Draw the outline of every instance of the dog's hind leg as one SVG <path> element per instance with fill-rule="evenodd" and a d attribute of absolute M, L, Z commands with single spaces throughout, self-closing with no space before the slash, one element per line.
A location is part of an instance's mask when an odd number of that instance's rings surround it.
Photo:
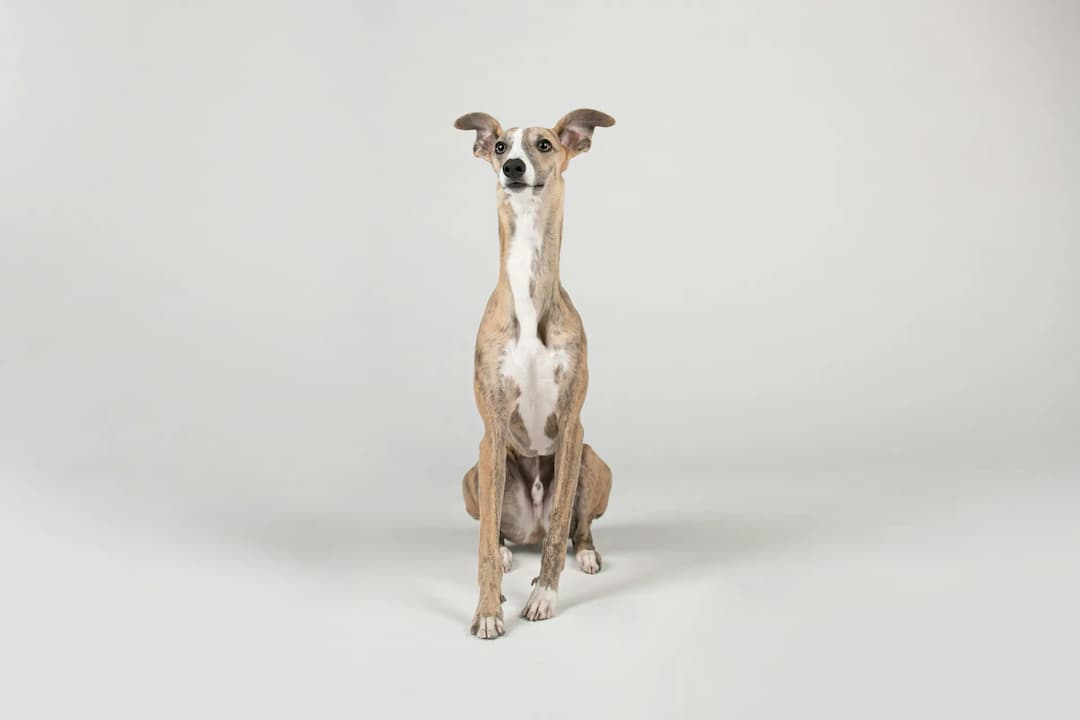
<path fill-rule="evenodd" d="M 582 450 L 581 467 L 571 531 L 571 537 L 577 561 L 581 569 L 588 574 L 596 574 L 601 568 L 601 557 L 594 544 L 591 532 L 591 522 L 603 515 L 607 508 L 612 482 L 611 470 L 589 445 L 585 444 Z"/>
<path fill-rule="evenodd" d="M 479 519 L 479 477 L 478 466 L 474 464 L 465 474 L 463 478 L 463 495 L 467 512 L 473 519 Z"/>

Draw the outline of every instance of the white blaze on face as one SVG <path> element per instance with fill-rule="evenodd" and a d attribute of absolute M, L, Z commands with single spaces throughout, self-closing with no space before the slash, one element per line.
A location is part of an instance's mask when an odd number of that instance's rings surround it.
<path fill-rule="evenodd" d="M 509 136 L 510 144 L 510 149 L 504 160 L 516 159 L 520 159 L 524 161 L 526 169 L 525 175 L 520 179 L 528 185 L 534 185 L 536 181 L 536 176 L 535 169 L 529 158 L 525 147 L 524 134 L 524 130 L 519 128 L 511 131 Z M 504 173 L 500 175 L 503 184 L 505 185 L 508 181 Z"/>

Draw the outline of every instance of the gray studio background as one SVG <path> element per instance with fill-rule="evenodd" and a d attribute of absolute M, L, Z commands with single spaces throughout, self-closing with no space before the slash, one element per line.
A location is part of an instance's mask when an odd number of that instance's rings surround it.
<path fill-rule="evenodd" d="M 13 603 L 25 611 L 8 662 L 42 683 L 86 676 L 79 662 L 41 677 L 30 661 L 46 635 L 59 656 L 82 647 L 89 667 L 120 660 L 84 649 L 98 639 L 97 620 L 43 600 L 94 590 L 117 622 L 99 631 L 119 647 L 136 635 L 123 599 L 139 581 L 115 568 L 187 566 L 176 587 L 205 588 L 204 559 L 240 552 L 234 570 L 270 562 L 273 585 L 335 557 L 334 582 L 349 583 L 341 608 L 387 592 L 372 547 L 393 552 L 395 566 L 453 565 L 443 581 L 457 595 L 431 621 L 441 644 L 476 657 L 464 634 L 472 608 L 474 529 L 460 506 L 460 475 L 474 461 L 481 430 L 471 395 L 472 341 L 498 266 L 493 176 L 451 121 L 477 109 L 509 126 L 552 124 L 569 109 L 594 106 L 617 119 L 568 170 L 562 277 L 587 325 L 591 373 L 585 436 L 615 469 L 611 547 L 598 523 L 597 540 L 618 573 L 619 540 L 640 551 L 679 544 L 679 508 L 729 513 L 731 498 L 772 487 L 748 518 L 791 493 L 817 493 L 815 507 L 842 507 L 855 492 L 870 508 L 916 494 L 963 508 L 993 490 L 1009 529 L 1008 508 L 1034 506 L 1024 522 L 1062 528 L 1042 549 L 1073 552 L 1080 436 L 1080 85 L 1080 13 L 1072 2 L 703 3 L 146 3 L 113 1 L 0 3 L 0 478 Z M 672 524 L 637 543 L 631 516 L 647 522 L 655 502 L 670 503 Z M 170 591 L 145 629 L 171 627 L 183 604 Z M 143 650 L 173 657 L 171 671 L 208 651 L 163 643 Z M 345 623 L 361 634 L 395 625 L 358 612 Z M 100 546 L 101 573 L 86 571 L 71 549 Z M 704 712 L 689 684 L 678 692 L 686 716 Z M 578 611 L 617 612 L 616 590 Z M 226 632 L 206 639 L 215 652 L 240 652 Z M 515 623 L 504 647 L 525 642 L 535 628 Z M 229 685 L 195 695 L 228 708 Z M 555 636 L 552 653 L 598 639 Z M 102 708 L 125 695 L 94 685 Z M 210 583 L 226 603 L 247 591 Z M 516 573 L 509 614 L 528 584 Z M 452 553 L 452 560 L 424 558 L 428 545 Z M 165 545 L 170 561 L 134 550 Z M 948 691 L 931 682 L 917 698 Z M 396 680 L 367 675 L 383 691 Z M 1045 647 L 1032 652 L 1059 668 Z"/>

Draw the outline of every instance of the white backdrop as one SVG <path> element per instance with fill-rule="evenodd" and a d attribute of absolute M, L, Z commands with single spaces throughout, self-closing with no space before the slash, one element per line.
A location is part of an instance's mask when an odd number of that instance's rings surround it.
<path fill-rule="evenodd" d="M 1076 546 L 1075 516 L 1060 515 L 1076 497 L 1080 449 L 1080 91 L 1080 13 L 1072 2 L 500 3 L 8 2 L 0 9 L 0 470 L 16 577 L 27 612 L 86 591 L 67 546 L 102 547 L 103 568 L 189 565 L 177 588 L 209 588 L 240 607 L 263 591 L 214 584 L 207 558 L 229 551 L 289 559 L 265 581 L 276 587 L 330 557 L 348 556 L 333 577 L 351 588 L 341 622 L 363 633 L 383 625 L 356 596 L 385 597 L 384 565 L 452 565 L 430 622 L 455 668 L 472 608 L 474 530 L 460 506 L 460 475 L 473 462 L 481 431 L 470 391 L 474 334 L 498 267 L 493 177 L 451 122 L 464 111 L 489 111 L 506 126 L 552 124 L 569 109 L 594 106 L 617 119 L 569 169 L 562 274 L 590 335 L 591 388 L 584 415 L 587 437 L 616 473 L 609 548 L 600 523 L 596 535 L 617 585 L 577 612 L 615 613 L 634 583 L 615 574 L 634 569 L 634 550 L 725 547 L 721 516 L 750 496 L 745 517 L 761 519 L 803 492 L 814 500 L 781 513 L 829 526 L 812 508 L 875 507 L 915 495 L 971 508 L 999 496 L 1001 528 L 1013 528 L 1009 508 L 1032 506 L 1031 528 L 1061 527 L 1017 563 Z M 664 626 L 668 583 L 655 584 L 656 597 L 633 611 Z M 129 619 L 126 592 L 100 582 L 101 607 Z M 111 559 L 164 542 L 181 559 Z M 946 566 L 906 581 L 932 590 L 955 573 Z M 83 528 L 53 552 L 31 540 Z M 731 687 L 749 688 L 770 675 L 753 664 Z M 656 630 L 657 658 L 687 650 Z M 705 712 L 704 698 L 683 687 L 684 713 Z M 712 510 L 697 536 L 680 518 Z M 90 632 L 94 618 L 73 617 L 64 632 Z M 574 645 L 546 630 L 557 658 Z M 522 594 L 532 567 L 506 581 Z M 381 566 L 370 552 L 405 547 Z M 671 526 L 655 524 L 657 504 L 670 509 Z M 453 553 L 451 561 L 423 554 L 433 544 Z M 516 624 L 507 639 L 527 637 L 534 627 Z M 256 562 L 243 553 L 225 577 Z M 822 596 L 844 593 L 827 579 Z M 751 621 L 723 612 L 736 629 Z M 415 628 L 419 610 L 397 620 Z"/>

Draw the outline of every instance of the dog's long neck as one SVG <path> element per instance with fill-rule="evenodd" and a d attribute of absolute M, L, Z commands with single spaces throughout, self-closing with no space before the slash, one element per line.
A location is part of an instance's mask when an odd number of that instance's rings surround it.
<path fill-rule="evenodd" d="M 513 192 L 498 188 L 501 278 L 506 282 L 513 300 L 514 316 L 522 337 L 538 337 L 544 343 L 546 322 L 560 289 L 559 276 L 559 261 L 563 214 L 563 187 L 561 179 L 554 179 L 542 188 Z"/>

